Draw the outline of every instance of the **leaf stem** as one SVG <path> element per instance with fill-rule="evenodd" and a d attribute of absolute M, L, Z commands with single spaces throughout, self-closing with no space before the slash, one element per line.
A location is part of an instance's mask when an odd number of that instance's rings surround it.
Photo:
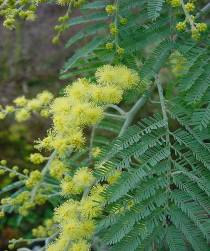
<path fill-rule="evenodd" d="M 143 95 L 134 105 L 129 112 L 126 113 L 126 119 L 123 125 L 119 134 L 119 136 L 122 136 L 126 130 L 131 124 L 135 116 L 141 107 L 143 107 L 143 106 L 151 95 L 153 90 L 154 90 L 154 86 L 151 86 L 149 90 L 146 91 Z"/>

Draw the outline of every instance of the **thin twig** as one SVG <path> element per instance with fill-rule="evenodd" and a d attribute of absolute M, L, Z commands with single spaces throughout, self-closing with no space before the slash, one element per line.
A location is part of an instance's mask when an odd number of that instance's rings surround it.
<path fill-rule="evenodd" d="M 126 113 L 123 109 L 116 105 L 110 104 L 108 105 L 107 106 L 106 104 L 105 109 L 110 108 L 114 109 L 120 113 L 120 114 L 124 116 Z"/>
<path fill-rule="evenodd" d="M 57 153 L 55 152 L 57 151 L 54 151 L 49 158 L 48 162 L 47 163 L 43 169 L 41 173 L 42 174 L 42 178 L 43 180 L 43 178 L 46 174 L 51 164 L 51 163 L 54 159 Z M 35 196 L 42 182 L 42 181 L 41 179 L 36 186 L 32 189 L 31 196 L 31 202 L 33 202 Z"/>
<path fill-rule="evenodd" d="M 135 116 L 140 109 L 146 102 L 151 95 L 152 91 L 154 90 L 154 86 L 151 86 L 149 90 L 144 93 L 142 97 L 138 100 L 128 113 L 126 113 L 126 119 L 123 125 L 119 134 L 119 136 L 122 136 L 126 130 L 131 124 Z"/>
<path fill-rule="evenodd" d="M 206 12 L 208 12 L 210 9 L 210 3 L 208 3 L 197 13 L 196 18 L 200 17 L 200 16 Z"/>

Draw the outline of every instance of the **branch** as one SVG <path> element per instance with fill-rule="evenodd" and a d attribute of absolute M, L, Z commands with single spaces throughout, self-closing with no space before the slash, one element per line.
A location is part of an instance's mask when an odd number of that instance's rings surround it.
<path fill-rule="evenodd" d="M 200 17 L 200 16 L 206 12 L 208 12 L 210 9 L 210 3 L 208 3 L 200 10 L 201 11 L 197 13 L 196 18 Z"/>
<path fill-rule="evenodd" d="M 42 178 L 43 180 L 43 178 L 46 174 L 49 168 L 57 153 L 55 150 L 50 156 L 48 161 L 47 163 L 43 169 L 41 173 L 42 174 Z M 32 189 L 31 196 L 31 202 L 33 202 L 35 196 L 42 182 L 42 181 L 41 179 L 38 184 Z"/>
<path fill-rule="evenodd" d="M 119 136 L 122 136 L 126 130 L 131 124 L 135 116 L 141 107 L 143 107 L 143 106 L 151 95 L 153 90 L 154 90 L 154 86 L 151 86 L 149 90 L 145 92 L 141 98 L 140 98 L 126 115 L 126 119 L 119 134 Z"/>

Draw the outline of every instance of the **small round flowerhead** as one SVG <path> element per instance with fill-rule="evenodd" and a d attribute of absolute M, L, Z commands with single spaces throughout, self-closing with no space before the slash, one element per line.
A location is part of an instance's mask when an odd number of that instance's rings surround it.
<path fill-rule="evenodd" d="M 185 31 L 186 27 L 186 22 L 178 22 L 176 26 L 176 29 L 179 31 Z"/>
<path fill-rule="evenodd" d="M 22 107 L 26 105 L 28 101 L 25 97 L 26 96 L 20 96 L 22 97 L 18 97 L 13 101 L 17 106 Z"/>
<path fill-rule="evenodd" d="M 105 104 L 118 104 L 122 99 L 123 93 L 122 89 L 117 87 L 113 85 L 103 86 L 97 85 L 99 86 L 93 86 L 92 88 L 92 92 L 91 97 L 93 101 L 100 104 L 100 103 Z"/>
<path fill-rule="evenodd" d="M 7 165 L 7 161 L 6 160 L 2 160 L 1 159 L 0 164 L 4 166 Z"/>
<path fill-rule="evenodd" d="M 188 12 L 193 12 L 195 8 L 195 5 L 193 3 L 189 2 L 186 4 L 185 3 L 185 7 Z"/>
<path fill-rule="evenodd" d="M 123 55 L 125 53 L 125 49 L 120 47 L 118 47 L 116 51 L 118 55 Z"/>
<path fill-rule="evenodd" d="M 75 185 L 73 181 L 71 180 L 65 179 L 61 181 L 61 194 L 64 196 L 68 196 L 76 193 L 75 189 Z"/>
<path fill-rule="evenodd" d="M 109 42 L 107 43 L 106 43 L 105 47 L 107 47 L 105 48 L 109 50 L 113 49 L 114 45 L 113 43 Z"/>
<path fill-rule="evenodd" d="M 110 5 L 107 5 L 105 9 L 108 14 L 111 15 L 116 12 L 117 7 L 115 6 L 117 5 L 108 4 Z"/>
<path fill-rule="evenodd" d="M 118 34 L 119 31 L 117 27 L 114 23 L 112 23 L 109 25 L 110 31 L 110 32 L 113 36 L 114 35 Z"/>
<path fill-rule="evenodd" d="M 9 106 L 9 105 L 5 107 L 5 112 L 7 113 L 11 113 L 15 111 L 15 108 L 13 106 Z"/>
<path fill-rule="evenodd" d="M 83 217 L 91 219 L 97 217 L 101 215 L 102 209 L 100 203 L 95 201 L 95 197 L 93 196 L 94 197 L 90 196 L 92 197 L 87 197 L 87 198 L 81 201 L 80 206 L 80 212 Z"/>
<path fill-rule="evenodd" d="M 82 167 L 84 168 L 80 168 L 75 174 L 73 178 L 73 181 L 75 185 L 79 188 L 84 189 L 87 187 L 91 186 L 93 183 L 95 179 L 92 173 L 87 167 Z"/>
<path fill-rule="evenodd" d="M 71 199 L 65 202 L 60 206 L 55 209 L 54 220 L 59 223 L 68 222 L 68 221 L 71 217 L 72 219 L 77 218 L 78 214 L 78 212 L 79 202 Z"/>
<path fill-rule="evenodd" d="M 62 178 L 67 171 L 67 169 L 63 163 L 59 160 L 58 159 L 54 159 L 51 163 L 49 171 L 50 175 L 54 178 L 59 180 L 62 179 Z"/>
<path fill-rule="evenodd" d="M 56 98 L 53 102 L 51 106 L 51 112 L 56 115 L 56 114 L 61 115 L 65 115 L 69 113 L 71 108 L 71 104 L 69 99 L 66 97 L 58 97 L 60 98 Z"/>
<path fill-rule="evenodd" d="M 136 71 L 130 69 L 125 66 L 121 65 L 113 66 L 109 65 L 105 65 L 103 66 L 98 68 L 98 69 L 95 74 L 98 83 L 108 85 L 112 84 L 120 88 L 125 89 L 129 89 L 136 85 L 140 80 L 138 75 Z"/>
<path fill-rule="evenodd" d="M 193 28 L 195 29 L 192 29 L 192 38 L 195 40 L 199 40 L 201 36 L 199 30 L 197 28 Z"/>
<path fill-rule="evenodd" d="M 120 24 L 122 25 L 126 25 L 128 23 L 128 19 L 126 18 L 120 18 Z"/>
<path fill-rule="evenodd" d="M 79 79 L 72 83 L 72 85 L 70 85 L 65 88 L 65 92 L 66 96 L 67 96 L 74 101 L 75 99 L 81 102 L 81 101 L 85 101 L 88 100 L 88 95 L 91 83 L 85 78 L 79 78 Z"/>
<path fill-rule="evenodd" d="M 171 4 L 172 7 L 177 7 L 181 6 L 181 0 L 171 0 L 170 4 Z"/>
<path fill-rule="evenodd" d="M 35 154 L 31 154 L 29 159 L 30 159 L 31 162 L 35 164 L 41 164 L 42 163 L 47 159 L 44 157 L 39 153 L 33 153 Z"/>
<path fill-rule="evenodd" d="M 35 99 L 31 99 L 33 100 L 29 100 L 26 107 L 27 107 L 28 110 L 33 111 L 37 111 L 41 108 L 42 104 L 40 101 L 41 100 Z"/>
<path fill-rule="evenodd" d="M 82 131 L 78 129 L 73 129 L 70 133 L 72 134 L 68 135 L 68 140 L 71 147 L 76 149 L 80 149 L 84 146 L 85 142 L 85 138 Z"/>
<path fill-rule="evenodd" d="M 205 32 L 207 29 L 208 28 L 206 23 L 198 23 L 196 24 L 196 28 L 197 28 L 199 32 Z"/>
<path fill-rule="evenodd" d="M 37 98 L 41 103 L 43 105 L 47 105 L 51 102 L 53 98 L 53 94 L 48 91 L 44 90 L 46 91 L 42 91 L 44 92 L 38 94 L 37 97 Z"/>
<path fill-rule="evenodd" d="M 92 150 L 92 154 L 94 158 L 98 157 L 101 153 L 101 149 L 98 147 L 94 147 Z"/>
<path fill-rule="evenodd" d="M 52 40 L 52 44 L 56 45 L 60 43 L 60 37 L 61 36 L 57 35 L 53 37 Z"/>
<path fill-rule="evenodd" d="M 83 240 L 80 240 L 76 242 L 72 245 L 71 251 L 88 251 L 92 250 L 89 248 L 91 248 L 89 243 L 87 241 Z"/>
<path fill-rule="evenodd" d="M 39 184 L 40 179 L 41 181 L 42 176 L 41 172 L 37 170 L 33 171 L 30 173 L 28 180 L 27 178 L 25 185 L 26 183 L 26 187 L 30 188 L 34 187 L 38 182 Z"/>
<path fill-rule="evenodd" d="M 26 109 L 22 108 L 22 109 L 16 111 L 15 114 L 15 118 L 17 122 L 23 122 L 29 119 L 30 119 L 31 115 L 29 111 Z"/>

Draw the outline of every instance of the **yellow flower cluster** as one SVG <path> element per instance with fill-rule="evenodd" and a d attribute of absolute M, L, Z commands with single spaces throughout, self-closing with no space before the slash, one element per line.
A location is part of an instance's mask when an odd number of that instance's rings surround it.
<path fill-rule="evenodd" d="M 4 119 L 8 114 L 15 112 L 15 117 L 18 122 L 22 122 L 28 120 L 31 116 L 32 112 L 39 112 L 41 116 L 46 117 L 50 116 L 48 107 L 53 99 L 53 94 L 47 91 L 43 91 L 43 92 L 38 94 L 34 99 L 29 100 L 25 98 L 25 96 L 18 97 L 13 101 L 15 105 L 16 106 L 7 106 L 3 109 L 0 105 L 0 119 Z"/>
<path fill-rule="evenodd" d="M 47 159 L 44 157 L 39 153 L 33 153 L 35 154 L 31 154 L 29 159 L 30 159 L 31 162 L 35 164 L 41 164 L 42 163 Z"/>
<path fill-rule="evenodd" d="M 54 100 L 51 106 L 51 112 L 53 120 L 53 128 L 49 132 L 46 138 L 38 143 L 37 148 L 39 149 L 43 148 L 52 149 L 56 149 L 59 154 L 64 154 L 73 149 L 80 149 L 85 143 L 84 129 L 85 127 L 97 124 L 103 117 L 103 112 L 106 104 L 116 104 L 120 102 L 124 91 L 133 87 L 139 82 L 139 77 L 136 72 L 122 65 L 113 66 L 109 65 L 106 65 L 97 69 L 95 76 L 97 83 L 92 83 L 86 79 L 79 79 L 65 88 L 65 96 L 57 98 Z"/>
<path fill-rule="evenodd" d="M 181 1 L 179 0 L 170 0 L 170 3 L 172 7 L 177 7 L 181 6 Z"/>
<path fill-rule="evenodd" d="M 186 16 L 184 21 L 176 23 L 176 29 L 181 32 L 185 31 L 187 27 L 187 24 L 189 24 L 191 29 L 191 35 L 194 40 L 199 40 L 201 36 L 201 33 L 206 31 L 207 29 L 207 24 L 203 23 L 196 23 L 195 20 L 195 16 L 191 15 L 191 11 L 192 13 L 195 9 L 195 6 L 193 2 L 191 1 L 190 1 L 185 4 L 184 3 L 182 0 L 169 0 L 168 2 L 170 3 L 172 7 L 179 7 L 181 6 Z"/>
<path fill-rule="evenodd" d="M 34 171 L 32 171 L 29 176 L 28 179 L 27 178 L 25 185 L 26 183 L 26 187 L 30 188 L 34 187 L 37 183 L 39 183 L 42 177 L 42 175 L 40 171 L 36 170 Z"/>
<path fill-rule="evenodd" d="M 64 196 L 68 196 L 72 194 L 79 194 L 89 187 L 93 184 L 95 179 L 94 178 L 92 173 L 91 170 L 86 167 L 84 167 L 77 170 L 72 179 L 70 177 L 66 177 L 63 181 L 62 179 L 61 185 L 62 195 Z"/>
<path fill-rule="evenodd" d="M 95 229 L 95 223 L 94 218 L 99 217 L 102 210 L 102 206 L 103 198 L 101 194 L 104 190 L 105 187 L 98 185 L 92 188 L 91 195 L 83 198 L 80 202 L 71 199 L 66 201 L 59 207 L 55 209 L 54 221 L 60 224 L 61 231 L 59 236 L 55 242 L 49 245 L 47 251 L 56 251 L 60 250 L 77 251 L 90 251 L 90 246 L 89 241 L 93 234 Z M 77 173 L 77 178 L 81 175 L 82 180 L 90 184 L 90 179 L 85 176 Z"/>
<path fill-rule="evenodd" d="M 12 1 L 6 1 L 0 0 L 0 16 L 3 16 L 5 19 L 4 23 L 3 23 L 5 27 L 11 29 L 15 28 L 15 22 L 16 18 L 21 17 L 19 18 L 25 19 L 31 21 L 35 20 L 36 16 L 35 12 L 37 8 L 37 3 L 41 1 L 34 0 L 30 0 Z"/>
<path fill-rule="evenodd" d="M 54 159 L 51 164 L 50 167 L 49 172 L 52 177 L 59 180 L 63 178 L 64 175 L 67 171 L 67 169 L 63 163 L 63 162 L 58 159 Z"/>
<path fill-rule="evenodd" d="M 51 236 L 55 233 L 56 229 L 54 226 L 53 228 L 54 224 L 54 220 L 52 219 L 46 219 L 44 222 L 44 224 L 32 229 L 32 233 L 34 237 L 41 238 L 49 236 Z"/>
<path fill-rule="evenodd" d="M 111 15 L 115 12 L 117 8 L 116 5 L 110 5 L 112 4 L 108 5 L 107 5 L 105 9 L 108 14 Z"/>

